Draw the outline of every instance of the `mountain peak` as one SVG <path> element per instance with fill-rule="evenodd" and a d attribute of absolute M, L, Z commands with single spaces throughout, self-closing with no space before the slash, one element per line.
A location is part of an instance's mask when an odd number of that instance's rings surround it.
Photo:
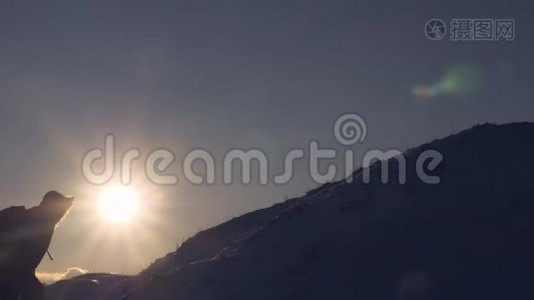
<path fill-rule="evenodd" d="M 428 184 L 414 179 L 417 173 L 409 168 L 405 185 L 393 180 L 384 185 L 378 179 L 365 184 L 360 180 L 361 169 L 354 173 L 354 183 L 342 181 L 326 184 L 300 197 L 238 217 L 195 235 L 174 252 L 158 260 L 134 279 L 124 280 L 109 292 L 106 299 L 194 299 L 340 299 L 531 299 L 534 295 L 534 287 L 526 278 L 534 279 L 534 243 L 530 237 L 534 229 L 534 188 L 531 181 L 534 162 L 534 123 L 514 123 L 505 125 L 483 124 L 406 151 L 405 158 L 409 165 L 425 150 L 432 149 L 443 154 L 443 160 L 433 173 L 441 179 L 439 184 Z M 391 159 L 388 164 L 395 165 L 395 159 Z M 399 169 L 389 168 L 390 173 Z"/>

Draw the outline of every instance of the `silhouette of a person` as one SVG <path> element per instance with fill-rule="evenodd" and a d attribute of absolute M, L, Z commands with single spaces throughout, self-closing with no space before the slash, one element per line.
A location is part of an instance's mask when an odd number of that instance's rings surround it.
<path fill-rule="evenodd" d="M 23 206 L 10 207 L 0 211 L 0 300 L 44 300 L 44 287 L 35 276 L 35 270 L 48 249 L 55 227 L 66 214 L 72 205 L 73 198 L 64 196 L 58 192 L 52 191 L 45 195 L 40 205 L 26 210 Z"/>

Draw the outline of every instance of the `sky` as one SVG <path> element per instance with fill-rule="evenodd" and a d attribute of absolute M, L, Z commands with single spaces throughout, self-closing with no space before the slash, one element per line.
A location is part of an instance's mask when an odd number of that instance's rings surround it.
<path fill-rule="evenodd" d="M 105 134 L 114 134 L 118 155 L 133 147 L 140 150 L 142 159 L 157 147 L 172 150 L 177 160 L 171 167 L 179 176 L 180 160 L 192 149 L 207 149 L 219 165 L 225 153 L 234 148 L 260 149 L 266 153 L 273 173 L 282 170 L 285 153 L 293 148 L 306 147 L 314 139 L 322 146 L 340 150 L 346 149 L 336 141 L 331 129 L 337 117 L 352 111 L 365 119 L 368 129 L 366 141 L 353 147 L 358 155 L 369 149 L 406 149 L 484 122 L 498 123 L 534 121 L 534 58 L 534 4 L 530 1 L 240 1 L 154 1 L 78 1 L 44 2 L 4 1 L 0 4 L 0 138 L 3 142 L 0 148 L 0 208 L 16 205 L 35 206 L 49 189 L 76 196 L 74 207 L 56 230 L 50 249 L 54 262 L 45 257 L 38 271 L 58 275 L 73 268 L 97 272 L 137 273 L 199 231 L 248 212 L 304 193 L 317 185 L 310 178 L 305 162 L 297 165 L 293 179 L 284 185 L 250 183 L 194 185 L 180 177 L 177 185 L 161 186 L 148 181 L 140 163 L 134 166 L 132 186 L 138 191 L 143 208 L 138 217 L 123 225 L 109 223 L 97 213 L 98 195 L 105 186 L 96 186 L 85 179 L 80 166 L 87 150 L 103 146 Z M 436 17 L 448 23 L 454 18 L 515 19 L 514 41 L 432 41 L 425 36 L 425 22 Z M 416 92 L 452 81 L 467 85 L 467 89 L 445 90 L 424 98 Z M 107 186 L 121 183 L 117 174 Z"/>

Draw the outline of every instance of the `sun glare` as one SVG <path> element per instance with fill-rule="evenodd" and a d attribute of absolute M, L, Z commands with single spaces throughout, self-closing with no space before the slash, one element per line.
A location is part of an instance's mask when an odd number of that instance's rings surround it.
<path fill-rule="evenodd" d="M 132 220 L 136 215 L 139 209 L 139 201 L 137 193 L 130 187 L 124 186 L 114 186 L 112 187 L 108 187 L 102 190 L 99 199 L 99 206 L 100 212 L 103 218 L 109 221 L 120 223 Z"/>

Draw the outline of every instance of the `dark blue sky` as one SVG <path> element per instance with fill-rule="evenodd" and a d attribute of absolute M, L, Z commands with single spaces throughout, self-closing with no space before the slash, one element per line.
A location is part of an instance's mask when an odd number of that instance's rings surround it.
<path fill-rule="evenodd" d="M 201 229 L 247 211 L 281 201 L 286 194 L 297 195 L 314 186 L 303 169 L 290 184 L 279 187 L 237 184 L 195 187 L 186 183 L 171 187 L 151 186 L 149 194 L 158 196 L 153 205 L 159 220 L 149 240 L 136 240 L 141 256 L 135 264 L 122 260 L 121 251 L 110 246 L 109 236 L 94 238 L 91 253 L 81 253 L 79 239 L 92 230 L 92 223 L 84 221 L 84 207 L 92 204 L 96 188 L 84 181 L 79 165 L 86 150 L 101 145 L 105 133 L 114 133 L 118 140 L 118 150 L 138 146 L 144 154 L 157 147 L 168 147 L 179 156 L 192 148 L 206 148 L 220 158 L 226 150 L 236 147 L 265 149 L 276 170 L 280 170 L 284 153 L 293 147 L 305 147 L 310 140 L 318 140 L 325 146 L 338 147 L 330 132 L 335 118 L 344 112 L 355 112 L 366 118 L 369 129 L 368 138 L 358 151 L 375 147 L 404 149 L 483 122 L 533 121 L 534 117 L 534 58 L 534 3 L 527 1 L 311 1 L 112 1 L 94 2 L 83 4 L 65 1 L 54 4 L 16 2 L 0 4 L 0 92 L 0 114 L 2 146 L 0 150 L 2 205 L 35 205 L 47 190 L 56 189 L 77 196 L 78 203 L 55 237 L 52 249 L 60 259 L 54 265 L 47 262 L 41 267 L 45 271 L 61 271 L 72 265 L 96 271 L 136 272 L 155 258 L 173 249 L 180 240 Z M 434 17 L 448 22 L 453 18 L 480 18 L 515 19 L 515 41 L 473 42 L 431 41 L 424 36 L 424 24 Z M 474 93 L 441 95 L 423 102 L 412 94 L 413 86 L 436 84 L 452 67 L 473 66 L 479 71 L 482 83 Z M 109 252 L 105 259 L 95 253 Z"/>

